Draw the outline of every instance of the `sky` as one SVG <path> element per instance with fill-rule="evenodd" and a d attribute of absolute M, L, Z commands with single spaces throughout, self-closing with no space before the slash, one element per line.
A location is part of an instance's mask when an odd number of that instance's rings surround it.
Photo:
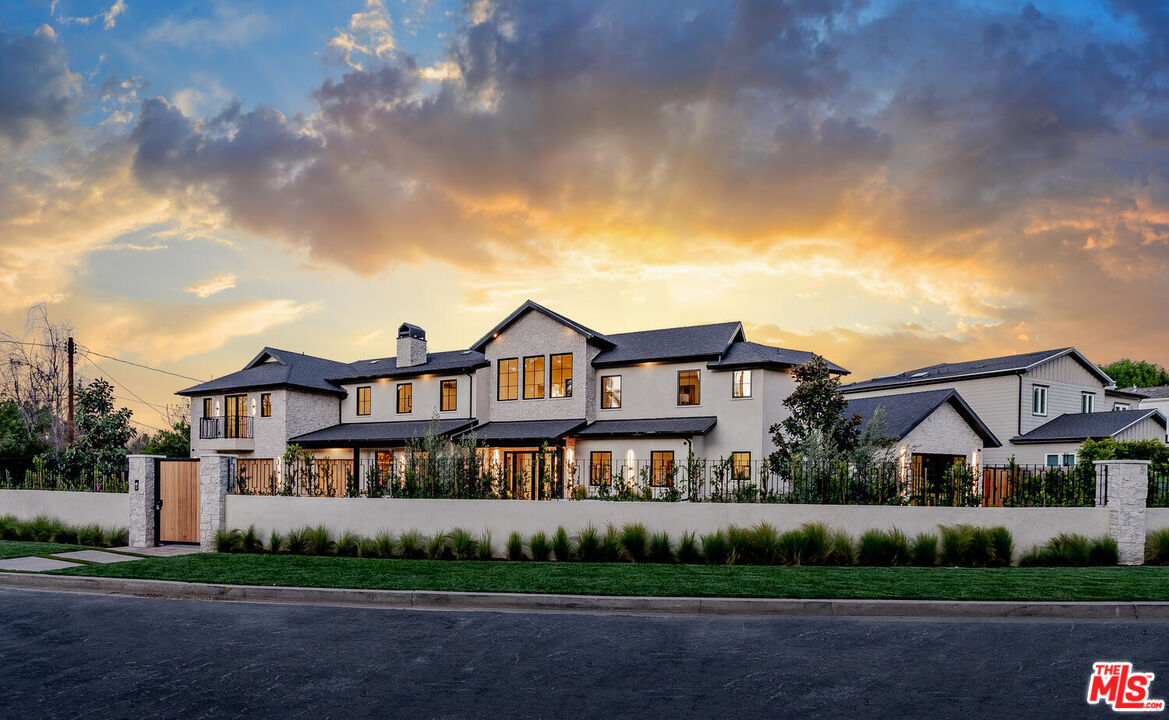
<path fill-rule="evenodd" d="M 603 333 L 740 319 L 751 340 L 818 352 L 863 378 L 922 365 L 1073 345 L 1099 363 L 1127 357 L 1169 364 L 1169 281 L 1169 4 L 1136 0 L 1003 2 L 899 0 L 669 1 L 534 0 L 295 2 L 146 2 L 142 0 L 6 0 L 0 7 L 0 327 L 20 336 L 29 306 L 41 302 L 87 349 L 203 380 L 237 370 L 266 345 L 348 361 L 394 354 L 394 328 L 405 320 L 425 327 L 432 350 L 465 347 L 530 297 Z M 91 357 L 83 376 L 112 375 L 138 422 L 149 426 L 189 381 Z"/>

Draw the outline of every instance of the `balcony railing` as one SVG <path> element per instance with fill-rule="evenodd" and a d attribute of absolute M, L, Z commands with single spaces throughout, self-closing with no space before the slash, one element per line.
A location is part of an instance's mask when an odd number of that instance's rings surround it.
<path fill-rule="evenodd" d="M 199 426 L 199 439 L 253 439 L 253 419 L 249 416 L 220 416 L 218 417 L 205 417 L 200 419 Z"/>

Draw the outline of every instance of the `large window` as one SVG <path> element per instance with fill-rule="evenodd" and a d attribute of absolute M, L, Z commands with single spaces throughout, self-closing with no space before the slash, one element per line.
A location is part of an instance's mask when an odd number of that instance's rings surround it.
<path fill-rule="evenodd" d="M 613 376 L 605 376 L 601 377 L 602 391 L 601 405 L 603 409 L 617 409 L 621 407 L 622 400 L 621 393 L 621 376 L 617 375 Z"/>
<path fill-rule="evenodd" d="M 674 469 L 674 455 L 673 451 L 651 451 L 651 473 L 650 482 L 651 486 L 660 487 L 665 487 L 672 486 L 675 474 Z"/>
<path fill-rule="evenodd" d="M 203 398 L 202 405 L 202 417 L 209 418 L 214 417 L 213 402 L 213 398 Z"/>
<path fill-rule="evenodd" d="M 611 484 L 612 472 L 612 453 L 609 451 L 595 451 L 590 453 L 590 485 L 595 486 L 607 486 Z"/>
<path fill-rule="evenodd" d="M 545 356 L 540 356 L 524 357 L 524 399 L 542 399 L 545 394 Z"/>
<path fill-rule="evenodd" d="M 1048 453 L 1045 458 L 1047 467 L 1058 467 L 1062 465 L 1064 467 L 1073 467 L 1076 463 L 1076 455 L 1072 453 L 1066 453 L 1062 454 L 1054 453 Z"/>
<path fill-rule="evenodd" d="M 383 479 L 387 478 L 391 475 L 393 468 L 393 453 L 389 451 L 377 451 L 375 454 L 375 462 L 378 473 Z"/>
<path fill-rule="evenodd" d="M 513 357 L 508 359 L 501 359 L 497 361 L 498 380 L 497 385 L 497 400 L 516 400 L 518 396 L 518 359 Z"/>
<path fill-rule="evenodd" d="M 749 479 L 751 474 L 751 459 L 750 452 L 742 451 L 738 452 L 732 452 L 732 472 L 734 479 Z"/>
<path fill-rule="evenodd" d="M 752 370 L 733 371 L 732 397 L 737 398 L 749 398 L 752 394 Z"/>
<path fill-rule="evenodd" d="M 550 355 L 551 384 L 549 392 L 549 396 L 553 398 L 563 398 L 572 396 L 573 367 L 573 357 L 571 353 Z"/>
<path fill-rule="evenodd" d="M 271 393 L 262 393 L 260 397 L 260 413 L 261 417 L 271 417 L 272 408 L 271 405 Z"/>
<path fill-rule="evenodd" d="M 357 387 L 357 416 L 367 416 L 371 414 L 371 386 Z"/>
<path fill-rule="evenodd" d="M 457 380 L 444 380 L 441 382 L 440 399 L 440 411 L 453 411 L 457 409 Z"/>
<path fill-rule="evenodd" d="M 397 414 L 410 413 L 412 410 L 412 383 L 403 383 L 397 385 Z"/>
<path fill-rule="evenodd" d="M 1048 388 L 1044 386 L 1033 386 L 1032 411 L 1033 415 L 1040 416 L 1047 416 L 1047 396 Z"/>
<path fill-rule="evenodd" d="M 677 396 L 677 404 L 680 406 L 691 406 L 700 404 L 700 379 L 698 370 L 687 370 L 678 372 Z"/>
<path fill-rule="evenodd" d="M 1081 413 L 1090 413 L 1094 412 L 1094 400 L 1095 394 L 1090 392 L 1083 392 L 1081 396 Z"/>

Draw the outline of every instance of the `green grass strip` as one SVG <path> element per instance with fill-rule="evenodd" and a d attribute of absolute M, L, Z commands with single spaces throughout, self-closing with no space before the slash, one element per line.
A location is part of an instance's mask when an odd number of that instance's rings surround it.
<path fill-rule="evenodd" d="M 0 541 L 0 559 L 5 559 L 29 556 L 42 556 L 56 553 L 94 549 L 100 549 L 81 545 L 41 542 L 9 541 Z"/>

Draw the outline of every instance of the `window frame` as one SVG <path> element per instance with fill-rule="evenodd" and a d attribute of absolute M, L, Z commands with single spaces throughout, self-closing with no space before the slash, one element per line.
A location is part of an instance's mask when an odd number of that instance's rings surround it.
<path fill-rule="evenodd" d="M 1039 417 L 1046 417 L 1048 414 L 1048 396 L 1049 386 L 1044 385 L 1032 384 L 1032 416 Z M 1042 407 L 1041 411 L 1037 410 L 1037 398 L 1042 397 Z"/>
<path fill-rule="evenodd" d="M 613 465 L 612 456 L 612 451 L 591 451 L 589 457 L 589 485 L 593 487 L 610 486 L 612 482 L 612 469 Z M 595 470 L 599 467 L 603 467 L 605 471 L 599 479 Z M 598 463 L 598 456 L 607 456 L 607 461 Z"/>
<path fill-rule="evenodd" d="M 1074 452 L 1070 453 L 1062 453 L 1061 461 L 1063 467 L 1074 467 L 1078 459 L 1077 457 L 1077 453 Z M 1067 460 L 1070 458 L 1070 462 Z"/>
<path fill-rule="evenodd" d="M 732 451 L 731 456 L 731 467 L 732 479 L 737 480 L 749 480 L 751 475 L 751 453 L 748 451 Z M 746 475 L 739 475 L 738 461 L 740 456 L 746 456 Z"/>
<path fill-rule="evenodd" d="M 372 386 L 359 386 L 356 390 L 356 416 L 363 417 L 370 416 L 372 411 Z M 363 390 L 364 392 L 364 403 L 365 411 L 362 413 L 363 401 Z"/>
<path fill-rule="evenodd" d="M 1132 408 L 1130 403 L 1122 402 L 1114 402 L 1113 411 L 1126 411 Z"/>
<path fill-rule="evenodd" d="M 752 385 L 753 381 L 753 374 L 751 369 L 744 369 L 742 370 L 736 370 L 732 371 L 732 399 L 749 399 L 752 397 L 753 389 Z M 745 386 L 746 390 L 746 394 L 740 394 L 744 385 L 739 380 L 740 376 L 745 377 L 746 381 Z"/>
<path fill-rule="evenodd" d="M 272 410 L 271 399 L 271 393 L 260 393 L 260 417 L 265 418 L 270 418 Z"/>
<path fill-rule="evenodd" d="M 1062 453 L 1045 453 L 1045 467 L 1050 468 L 1055 468 L 1060 467 L 1061 457 Z M 1052 462 L 1053 458 L 1055 462 Z"/>
<path fill-rule="evenodd" d="M 497 401 L 515 401 L 519 399 L 520 393 L 520 369 L 518 357 L 510 357 L 496 359 L 497 373 Z M 513 377 L 515 382 L 509 386 L 512 391 L 512 397 L 504 397 L 503 394 L 504 365 L 508 363 L 515 364 L 509 374 Z"/>
<path fill-rule="evenodd" d="M 440 412 L 452 412 L 457 411 L 458 401 L 458 383 L 457 379 L 444 379 L 440 381 L 440 401 L 439 408 Z M 454 386 L 450 395 L 451 405 L 447 408 L 447 389 L 448 385 Z"/>
<path fill-rule="evenodd" d="M 649 484 L 650 487 L 673 487 L 674 483 L 674 479 L 670 474 L 672 470 L 676 469 L 673 450 L 656 450 L 651 451 Z M 664 476 L 659 476 L 659 467 L 658 456 L 663 456 L 660 468 Z"/>
<path fill-rule="evenodd" d="M 207 418 L 215 418 L 214 409 L 214 397 L 206 397 L 202 399 L 202 417 Z"/>
<path fill-rule="evenodd" d="M 701 373 L 700 369 L 677 370 L 677 378 L 676 407 L 697 407 L 701 406 Z M 695 379 L 695 400 L 692 402 L 682 403 L 682 376 L 693 372 Z"/>
<path fill-rule="evenodd" d="M 607 375 L 601 377 L 601 409 L 605 410 L 622 409 L 622 383 L 620 374 L 615 375 Z M 616 405 L 606 405 L 606 398 L 605 381 L 616 379 L 616 392 L 615 396 L 616 400 Z"/>
<path fill-rule="evenodd" d="M 560 353 L 550 354 L 548 358 L 548 398 L 555 399 L 571 398 L 573 381 L 573 353 Z M 558 359 L 561 363 L 560 374 L 560 383 L 563 394 L 556 395 L 557 384 L 556 379 L 558 371 L 555 364 Z M 564 361 L 567 357 L 567 379 L 564 375 Z"/>
<path fill-rule="evenodd" d="M 412 382 L 396 383 L 396 414 L 410 414 L 412 411 Z M 407 408 L 403 411 L 403 399 L 405 399 Z M 403 389 L 406 391 L 406 396 L 403 398 Z"/>
<path fill-rule="evenodd" d="M 522 397 L 524 400 L 545 399 L 547 391 L 547 363 L 545 355 L 535 355 L 533 356 L 524 356 L 522 364 L 523 373 L 522 384 Z M 529 375 L 528 362 L 537 360 L 541 363 L 539 371 L 530 374 L 538 376 L 540 395 L 529 395 L 529 386 L 528 379 Z"/>
<path fill-rule="evenodd" d="M 1096 393 L 1087 391 L 1081 391 L 1081 413 L 1090 413 L 1094 412 L 1094 402 Z"/>

